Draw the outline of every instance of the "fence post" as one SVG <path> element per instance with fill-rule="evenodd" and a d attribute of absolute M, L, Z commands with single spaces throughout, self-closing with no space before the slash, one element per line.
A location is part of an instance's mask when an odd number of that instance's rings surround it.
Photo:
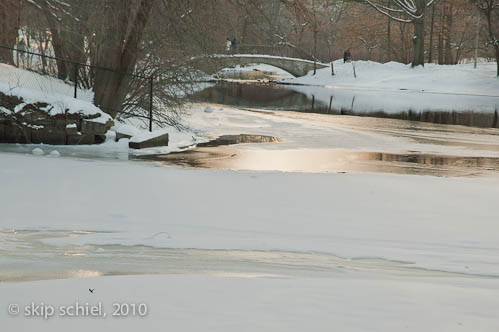
<path fill-rule="evenodd" d="M 77 98 L 78 80 L 78 63 L 74 63 L 74 96 L 75 100 Z"/>
<path fill-rule="evenodd" d="M 149 131 L 152 132 L 153 118 L 153 81 L 154 77 L 152 75 L 149 80 L 150 80 L 149 89 L 150 89 L 149 94 L 150 92 L 149 109 Z"/>

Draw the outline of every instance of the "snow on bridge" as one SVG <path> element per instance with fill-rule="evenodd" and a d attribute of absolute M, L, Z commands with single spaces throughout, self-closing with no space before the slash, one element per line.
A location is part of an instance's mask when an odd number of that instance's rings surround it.
<path fill-rule="evenodd" d="M 191 63 L 195 61 L 194 66 L 208 74 L 214 74 L 225 68 L 238 65 L 259 64 L 267 64 L 281 69 L 296 77 L 304 76 L 314 69 L 314 63 L 313 61 L 296 58 L 293 58 L 267 55 L 247 54 L 231 54 L 229 55 L 220 54 L 203 57 L 196 57 L 191 59 Z M 327 68 L 330 65 L 317 62 L 315 64 L 317 69 Z"/>

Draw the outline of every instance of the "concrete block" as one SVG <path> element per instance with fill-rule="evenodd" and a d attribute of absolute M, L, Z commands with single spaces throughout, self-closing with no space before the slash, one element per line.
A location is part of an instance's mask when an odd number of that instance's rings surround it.
<path fill-rule="evenodd" d="M 124 138 L 129 139 L 133 136 L 131 135 L 122 133 L 117 131 L 116 134 L 116 138 L 114 139 L 118 142 L 119 140 Z"/>
<path fill-rule="evenodd" d="M 82 120 L 82 131 L 81 129 L 82 134 L 87 134 L 104 135 L 112 125 L 112 121 L 104 124 L 97 122 L 96 122 L 89 120 Z"/>
<path fill-rule="evenodd" d="M 138 142 L 129 142 L 129 147 L 135 149 L 141 149 L 155 147 L 164 146 L 168 146 L 169 139 L 169 135 L 167 133 L 162 135 L 149 139 Z"/>

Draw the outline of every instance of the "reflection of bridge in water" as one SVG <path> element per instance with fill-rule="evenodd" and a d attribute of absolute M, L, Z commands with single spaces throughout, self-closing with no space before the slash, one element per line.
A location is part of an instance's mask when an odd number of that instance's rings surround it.
<path fill-rule="evenodd" d="M 306 75 L 315 68 L 320 69 L 328 67 L 329 65 L 318 62 L 296 58 L 291 58 L 278 56 L 247 54 L 220 54 L 203 57 L 198 57 L 194 58 L 190 61 L 193 66 L 206 73 L 211 75 L 216 73 L 225 68 L 233 67 L 238 65 L 261 64 L 270 65 L 281 69 L 296 77 L 300 77 Z"/>

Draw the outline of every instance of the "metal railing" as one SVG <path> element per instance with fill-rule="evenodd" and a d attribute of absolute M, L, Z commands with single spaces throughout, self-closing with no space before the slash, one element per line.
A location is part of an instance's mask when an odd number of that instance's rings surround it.
<path fill-rule="evenodd" d="M 133 86 L 137 90 L 130 94 L 134 96 L 133 100 L 126 100 L 125 106 L 120 109 L 112 109 L 104 107 L 99 107 L 105 112 L 115 113 L 126 118 L 131 117 L 141 118 L 149 122 L 149 130 L 152 131 L 154 102 L 153 98 L 154 90 L 154 77 L 131 73 L 122 72 L 111 69 L 56 57 L 50 54 L 44 54 L 0 45 L 0 49 L 8 52 L 12 52 L 12 62 L 16 67 L 42 75 L 51 77 L 58 80 L 48 81 L 40 81 L 34 76 L 19 75 L 16 79 L 15 83 L 20 87 L 28 88 L 41 91 L 45 93 L 54 93 L 63 94 L 81 100 L 94 103 L 93 90 L 97 70 L 98 71 L 106 71 L 121 75 L 129 76 L 134 83 Z M 130 108 L 141 108 L 145 112 L 129 112 Z"/>

